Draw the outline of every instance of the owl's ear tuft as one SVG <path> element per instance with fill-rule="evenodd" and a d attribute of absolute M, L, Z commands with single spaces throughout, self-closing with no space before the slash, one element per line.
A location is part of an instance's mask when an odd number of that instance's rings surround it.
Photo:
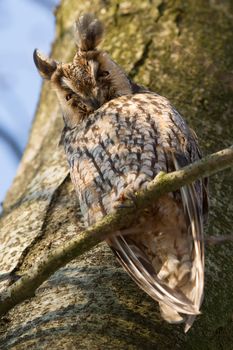
<path fill-rule="evenodd" d="M 102 23 L 91 14 L 86 14 L 82 16 L 76 21 L 75 28 L 75 40 L 79 50 L 84 51 L 94 50 L 97 47 L 101 40 L 103 35 L 103 31 L 104 31 Z"/>
<path fill-rule="evenodd" d="M 48 57 L 47 57 L 42 54 L 36 49 L 35 48 L 33 55 L 34 62 L 42 78 L 47 79 L 51 79 L 52 74 L 53 74 L 57 67 L 57 65 L 56 61 L 53 60 Z"/>

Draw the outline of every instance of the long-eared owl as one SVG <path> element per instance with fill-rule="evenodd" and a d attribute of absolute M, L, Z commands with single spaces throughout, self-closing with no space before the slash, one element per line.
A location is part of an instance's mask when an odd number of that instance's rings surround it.
<path fill-rule="evenodd" d="M 107 53 L 97 49 L 103 35 L 103 24 L 88 13 L 77 20 L 75 30 L 75 36 L 77 51 L 71 63 L 60 63 L 42 55 L 36 50 L 34 54 L 34 61 L 42 77 L 50 80 L 60 102 L 65 126 L 62 135 L 61 141 L 64 145 L 70 168 L 71 177 L 78 196 L 85 225 L 91 225 L 110 213 L 127 198 L 133 198 L 134 193 L 147 188 L 148 184 L 153 180 L 160 171 L 171 172 L 193 162 L 201 157 L 195 133 L 190 129 L 180 115 L 167 99 L 133 82 L 126 74 L 110 57 Z M 170 323 L 186 322 L 186 332 L 191 326 L 196 315 L 200 313 L 200 308 L 203 298 L 204 272 L 203 222 L 207 212 L 207 200 L 206 179 L 184 187 L 180 191 L 166 194 L 154 202 L 150 210 L 145 211 L 135 222 L 125 235 L 110 235 L 107 241 L 121 263 L 131 277 L 146 293 L 159 302 L 162 317 Z"/>

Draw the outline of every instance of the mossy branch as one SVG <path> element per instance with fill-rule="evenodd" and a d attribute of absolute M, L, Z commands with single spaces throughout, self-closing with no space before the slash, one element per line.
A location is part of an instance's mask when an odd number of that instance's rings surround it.
<path fill-rule="evenodd" d="M 174 191 L 185 185 L 191 183 L 197 179 L 212 175 L 233 165 L 233 146 L 208 156 L 196 162 L 177 171 L 168 174 L 162 173 L 158 174 L 154 180 L 150 184 L 147 190 L 136 194 L 135 205 L 137 206 L 123 209 L 119 209 L 103 218 L 100 222 L 96 224 L 84 231 L 79 233 L 72 239 L 44 257 L 35 268 L 30 269 L 26 274 L 12 285 L 4 292 L 0 295 L 0 316 L 4 315 L 8 311 L 18 304 L 33 296 L 37 288 L 55 272 L 72 260 L 80 256 L 95 246 L 110 235 L 120 233 L 121 230 L 130 227 L 133 222 L 135 217 L 139 215 L 142 210 L 151 206 L 153 202 L 163 194 Z"/>

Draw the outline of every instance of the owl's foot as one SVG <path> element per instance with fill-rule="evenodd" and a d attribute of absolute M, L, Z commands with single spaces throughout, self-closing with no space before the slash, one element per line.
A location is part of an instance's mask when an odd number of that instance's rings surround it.
<path fill-rule="evenodd" d="M 132 208 L 136 208 L 136 193 L 131 190 L 133 189 L 126 188 L 120 195 L 117 199 L 115 204 L 114 207 L 116 209 Z"/>

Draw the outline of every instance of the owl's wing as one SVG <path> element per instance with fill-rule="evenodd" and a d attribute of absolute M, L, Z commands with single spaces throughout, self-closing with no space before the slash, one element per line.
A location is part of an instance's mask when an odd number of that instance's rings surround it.
<path fill-rule="evenodd" d="M 196 315 L 200 313 L 199 310 L 203 297 L 204 277 L 204 242 L 203 237 L 202 210 L 198 198 L 198 187 L 192 184 L 181 188 L 180 192 L 186 219 L 192 235 L 193 243 L 193 266 L 194 276 L 192 296 L 192 301 L 188 298 L 180 291 L 171 288 L 158 277 L 151 263 L 140 247 L 136 244 L 127 236 L 122 236 L 112 237 L 106 241 L 115 253 L 123 266 L 137 284 L 149 295 L 155 300 L 163 303 L 176 312 L 187 315 L 185 331 L 187 332 L 194 320 Z M 173 167 L 177 170 L 184 166 L 185 157 L 173 155 Z"/>
<path fill-rule="evenodd" d="M 203 222 L 203 209 L 200 205 L 198 199 L 198 194 L 195 188 L 195 184 L 191 184 L 186 186 L 181 187 L 180 191 L 184 208 L 186 219 L 187 217 L 190 224 L 192 235 L 194 248 L 193 265 L 195 272 L 194 294 L 193 303 L 195 305 L 195 309 L 199 309 L 201 305 L 203 299 L 204 281 L 204 245 Z M 186 321 L 185 332 L 189 330 L 193 323 L 196 316 L 189 316 Z M 175 156 L 173 158 L 176 171 L 180 169 L 178 161 Z M 203 188 L 202 192 L 206 190 Z"/>

